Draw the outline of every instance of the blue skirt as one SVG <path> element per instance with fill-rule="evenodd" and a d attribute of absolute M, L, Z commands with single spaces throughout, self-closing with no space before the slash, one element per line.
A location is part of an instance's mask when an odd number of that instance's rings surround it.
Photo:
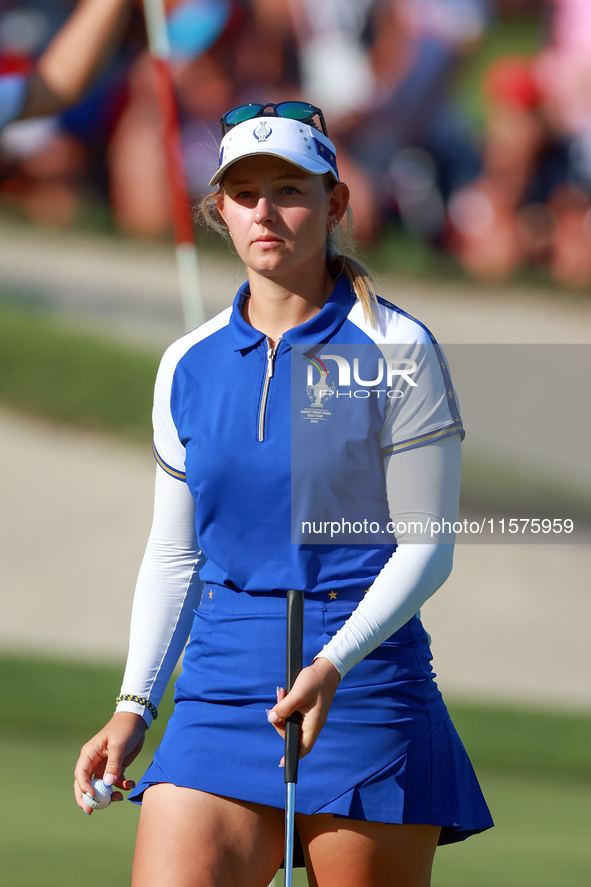
<path fill-rule="evenodd" d="M 327 721 L 311 753 L 300 761 L 295 811 L 305 814 L 330 813 L 340 817 L 389 823 L 417 823 L 443 826 L 439 844 L 456 842 L 494 825 L 470 762 L 435 683 L 428 636 L 417 615 L 345 675 L 338 688 Z M 283 741 L 266 719 L 266 711 L 276 703 L 276 686 L 285 686 L 286 596 L 240 592 L 209 583 L 205 586 L 175 689 L 175 709 L 154 760 L 129 798 L 138 804 L 148 786 L 164 782 L 283 809 L 285 793 L 283 771 L 278 765 L 283 753 Z M 340 590 L 332 601 L 328 594 L 306 594 L 304 617 L 304 665 L 308 665 L 347 619 L 363 595 L 363 590 Z"/>

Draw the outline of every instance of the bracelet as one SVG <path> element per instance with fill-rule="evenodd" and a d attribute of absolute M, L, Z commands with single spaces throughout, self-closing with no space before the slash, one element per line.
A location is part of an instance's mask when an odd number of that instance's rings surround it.
<path fill-rule="evenodd" d="M 126 701 L 132 702 L 145 706 L 151 714 L 154 721 L 158 718 L 158 711 L 156 706 L 152 702 L 145 698 L 130 694 L 120 694 L 116 700 L 116 704 Z"/>

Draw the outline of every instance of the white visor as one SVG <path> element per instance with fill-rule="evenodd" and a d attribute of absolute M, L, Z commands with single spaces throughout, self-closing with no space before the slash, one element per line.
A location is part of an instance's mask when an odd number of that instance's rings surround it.
<path fill-rule="evenodd" d="M 322 175 L 329 172 L 338 180 L 335 146 L 323 133 L 311 126 L 296 120 L 274 116 L 272 117 L 259 117 L 240 123 L 228 131 L 221 142 L 218 170 L 210 182 L 210 187 L 218 184 L 230 166 L 241 159 L 255 155 L 277 156 L 312 174 Z"/>

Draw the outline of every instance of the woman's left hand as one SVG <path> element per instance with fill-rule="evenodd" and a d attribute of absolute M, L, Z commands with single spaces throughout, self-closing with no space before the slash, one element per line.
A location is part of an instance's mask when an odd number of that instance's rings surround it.
<path fill-rule="evenodd" d="M 300 759 L 311 751 L 320 732 L 326 721 L 332 701 L 341 678 L 337 669 L 328 659 L 320 657 L 300 672 L 291 691 L 287 695 L 284 688 L 278 688 L 278 701 L 274 708 L 268 711 L 268 720 L 283 738 L 285 734 L 285 720 L 297 710 L 302 713 L 302 725 L 300 739 Z M 280 765 L 283 766 L 283 758 Z"/>

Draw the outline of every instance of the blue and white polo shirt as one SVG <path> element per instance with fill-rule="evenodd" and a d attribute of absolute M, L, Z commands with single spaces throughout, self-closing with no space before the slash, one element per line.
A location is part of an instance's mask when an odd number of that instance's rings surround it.
<path fill-rule="evenodd" d="M 310 320 L 286 332 L 271 350 L 265 335 L 245 322 L 241 311 L 249 293 L 248 284 L 241 287 L 232 306 L 173 344 L 163 356 L 156 383 L 153 415 L 155 456 L 160 466 L 179 481 L 187 483 L 196 502 L 196 533 L 207 560 L 199 575 L 204 581 L 247 591 L 273 591 L 299 588 L 320 594 L 339 588 L 365 588 L 372 582 L 395 549 L 395 539 L 387 533 L 388 511 L 384 478 L 384 460 L 394 454 L 464 430 L 443 351 L 423 325 L 383 299 L 378 300 L 376 326 L 368 323 L 347 279 L 343 275 L 322 310 Z M 335 538 L 315 535 L 319 520 L 330 523 L 343 517 L 345 536 Z M 351 519 L 371 524 L 374 531 L 359 535 L 345 531 Z"/>

